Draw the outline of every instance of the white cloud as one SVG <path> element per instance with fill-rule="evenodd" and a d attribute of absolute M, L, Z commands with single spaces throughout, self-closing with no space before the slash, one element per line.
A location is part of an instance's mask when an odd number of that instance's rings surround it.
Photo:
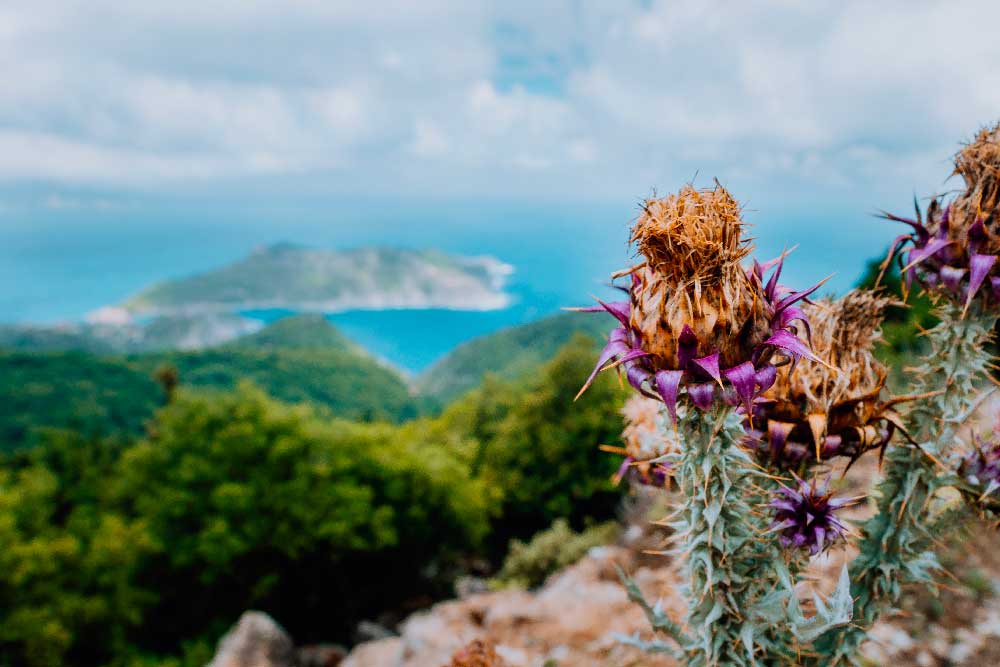
<path fill-rule="evenodd" d="M 463 2 L 395 3 L 375 9 L 355 3 L 296 0 L 292 2 L 159 0 L 138 3 L 68 0 L 60 3 L 27 3 L 0 8 L 0 64 L 6 76 L 0 91 L 0 179 L 10 187 L 37 181 L 118 189 L 174 189 L 255 175 L 290 174 L 322 183 L 337 169 L 336 186 L 357 193 L 409 188 L 423 193 L 576 196 L 584 183 L 589 197 L 638 197 L 655 187 L 667 190 L 696 173 L 717 175 L 760 200 L 794 191 L 855 196 L 864 207 L 891 192 L 937 188 L 947 170 L 946 157 L 981 124 L 1000 117 L 1000 42 L 993 33 L 1000 22 L 1000 4 L 989 2 L 732 3 L 689 1 L 635 4 L 515 3 L 496 7 Z"/>
<path fill-rule="evenodd" d="M 415 123 L 414 132 L 414 137 L 411 149 L 416 156 L 427 158 L 433 158 L 446 155 L 450 149 L 450 143 L 442 130 L 433 121 L 419 120 Z"/>

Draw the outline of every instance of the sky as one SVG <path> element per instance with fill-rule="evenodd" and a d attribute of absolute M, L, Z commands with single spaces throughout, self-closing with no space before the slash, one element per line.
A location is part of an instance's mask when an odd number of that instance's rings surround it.
<path fill-rule="evenodd" d="M 742 202 L 771 251 L 799 241 L 810 258 L 873 238 L 880 248 L 897 232 L 870 216 L 881 208 L 907 211 L 914 197 L 949 190 L 950 156 L 982 126 L 1000 119 L 1000 2 L 977 2 L 544 2 L 440 0 L 370 3 L 303 0 L 0 1 L 0 228 L 30 227 L 52 239 L 66 226 L 113 217 L 134 228 L 200 215 L 229 221 L 250 211 L 257 219 L 323 216 L 362 201 L 382 219 L 418 199 L 424 212 L 456 203 L 488 209 L 500 202 L 540 202 L 533 224 L 544 225 L 548 211 L 621 211 L 620 227 L 644 197 L 718 179 Z M 505 225 L 499 213 L 467 225 Z"/>
<path fill-rule="evenodd" d="M 941 188 L 948 171 L 947 159 L 977 128 L 1000 117 L 1000 2 L 532 2 L 476 3 L 463 0 L 367 3 L 311 0 L 43 1 L 0 5 L 0 183 L 11 201 L 22 195 L 38 206 L 102 205 L 143 193 L 237 192 L 246 187 L 284 192 L 608 199 L 640 197 L 690 180 L 720 177 L 742 200 L 785 198 L 797 202 L 838 193 L 867 195 L 858 206 L 873 206 L 877 195 Z"/>

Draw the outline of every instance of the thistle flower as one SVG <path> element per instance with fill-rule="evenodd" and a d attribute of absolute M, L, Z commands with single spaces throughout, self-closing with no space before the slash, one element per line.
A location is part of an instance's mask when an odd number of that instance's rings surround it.
<path fill-rule="evenodd" d="M 992 438 L 984 443 L 977 435 L 973 434 L 973 448 L 960 462 L 958 472 L 963 484 L 960 488 L 975 504 L 996 510 L 1000 508 L 1000 498 L 994 495 L 1000 487 L 1000 419 L 994 425 Z"/>
<path fill-rule="evenodd" d="M 622 410 L 626 425 L 622 433 L 624 448 L 604 447 L 605 451 L 623 454 L 624 458 L 615 477 L 616 483 L 624 479 L 637 483 L 661 488 L 667 486 L 669 479 L 670 465 L 664 458 L 680 449 L 676 432 L 672 429 L 664 428 L 664 419 L 660 411 L 661 402 L 638 395 L 633 395 L 626 402 Z"/>
<path fill-rule="evenodd" d="M 884 447 L 899 426 L 900 418 L 892 409 L 894 405 L 911 397 L 881 400 L 887 376 L 887 369 L 873 355 L 873 345 L 881 339 L 880 327 L 886 307 L 893 303 L 893 299 L 869 291 L 854 290 L 835 300 L 829 298 L 803 306 L 803 313 L 810 323 L 812 351 L 829 361 L 831 365 L 809 364 L 792 373 L 788 367 L 779 369 L 775 383 L 754 406 L 754 428 L 748 427 L 748 441 L 761 457 L 776 463 L 795 466 L 808 461 L 844 456 L 855 459 L 870 450 Z"/>
<path fill-rule="evenodd" d="M 991 128 L 981 130 L 976 139 L 956 155 L 954 172 L 964 180 L 965 189 L 946 204 L 936 196 L 930 203 L 924 220 L 915 202 L 916 220 L 885 213 L 884 217 L 910 225 L 914 232 L 898 237 L 893 243 L 883 271 L 898 250 L 910 242 L 912 248 L 898 257 L 908 287 L 915 278 L 928 292 L 953 300 L 967 308 L 978 295 L 985 301 L 992 299 L 994 306 L 1000 301 L 1000 266 L 996 263 L 1000 250 L 1000 123 Z"/>
<path fill-rule="evenodd" d="M 975 447 L 961 462 L 959 473 L 964 481 L 982 491 L 982 495 L 989 495 L 1000 487 L 1000 442 L 994 441 L 984 444 L 977 439 Z"/>
<path fill-rule="evenodd" d="M 829 478 L 818 488 L 815 477 L 810 484 L 797 477 L 795 488 L 782 485 L 776 490 L 774 498 L 768 505 L 776 511 L 770 532 L 777 532 L 782 545 L 786 547 L 809 549 L 810 555 L 816 555 L 846 536 L 847 529 L 835 514 L 838 510 L 854 503 L 856 499 L 835 499 L 829 489 Z"/>
<path fill-rule="evenodd" d="M 608 312 L 619 321 L 581 393 L 586 390 L 600 371 L 623 366 L 629 383 L 644 396 L 662 401 L 676 423 L 679 393 L 682 386 L 694 407 L 707 411 L 718 398 L 749 413 L 754 398 L 774 383 L 777 363 L 795 364 L 801 357 L 819 361 L 796 333 L 799 326 L 808 327 L 803 311 L 795 305 L 818 288 L 795 292 L 778 283 L 784 256 L 763 265 L 755 262 L 749 272 L 740 265 L 753 248 L 745 237 L 738 204 L 720 184 L 712 189 L 698 190 L 688 185 L 675 195 L 646 201 L 630 236 L 645 261 L 619 275 L 631 275 L 627 300 L 581 310 Z"/>

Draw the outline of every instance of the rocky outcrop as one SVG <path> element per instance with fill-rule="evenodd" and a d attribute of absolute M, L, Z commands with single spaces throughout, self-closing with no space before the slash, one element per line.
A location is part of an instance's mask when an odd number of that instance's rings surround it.
<path fill-rule="evenodd" d="M 338 667 L 347 652 L 340 646 L 323 644 L 304 646 L 297 649 L 290 635 L 271 616 L 259 611 L 246 611 L 237 623 L 219 642 L 215 656 L 207 667 Z"/>
<path fill-rule="evenodd" d="M 216 654 L 208 667 L 297 667 L 294 644 L 287 632 L 267 614 L 256 611 L 247 611 L 241 617 L 235 626 L 220 640 Z"/>
<path fill-rule="evenodd" d="M 665 667 L 674 663 L 665 657 L 646 655 L 619 642 L 614 635 L 640 632 L 648 639 L 648 624 L 640 610 L 628 601 L 615 572 L 616 562 L 631 571 L 636 567 L 634 552 L 616 546 L 593 549 L 584 559 L 550 578 L 543 587 L 534 592 L 510 590 L 472 595 L 463 599 L 441 603 L 424 612 L 413 615 L 400 627 L 400 636 L 358 645 L 348 656 L 342 667 L 441 667 L 449 664 L 457 653 L 478 639 L 492 647 L 500 661 L 509 667 L 541 667 L 547 663 L 577 667 L 615 667 L 639 660 L 646 667 Z M 649 598 L 663 597 L 665 609 L 677 609 L 676 584 L 671 569 L 638 567 L 634 572 L 635 578 Z"/>

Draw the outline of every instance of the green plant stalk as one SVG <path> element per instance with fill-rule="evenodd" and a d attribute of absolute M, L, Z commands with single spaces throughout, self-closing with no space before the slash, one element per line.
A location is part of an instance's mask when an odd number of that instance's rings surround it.
<path fill-rule="evenodd" d="M 850 622 L 852 603 L 846 569 L 829 606 L 816 598 L 814 615 L 804 616 L 795 596 L 795 581 L 809 560 L 804 551 L 783 549 L 769 528 L 772 518 L 767 507 L 777 483 L 757 466 L 740 444 L 745 436 L 739 415 L 724 406 L 709 414 L 689 409 L 683 412 L 679 425 L 683 446 L 671 459 L 682 501 L 673 521 L 675 552 L 682 556 L 687 583 L 684 588 L 688 612 L 684 629 L 660 609 L 647 603 L 637 585 L 622 573 L 622 579 L 629 597 L 643 609 L 653 629 L 671 641 L 642 641 L 638 635 L 618 639 L 646 651 L 671 654 L 687 667 L 771 667 L 800 665 L 801 649 L 829 628 Z"/>
<path fill-rule="evenodd" d="M 959 427 L 968 417 L 977 395 L 977 382 L 985 372 L 991 356 L 984 348 L 997 320 L 997 314 L 974 307 L 964 318 L 960 306 L 949 304 L 938 309 L 940 321 L 927 335 L 930 350 L 917 370 L 914 386 L 915 393 L 927 393 L 943 388 L 941 393 L 919 402 L 907 416 L 907 427 L 920 446 L 894 446 L 886 457 L 885 477 L 878 487 L 877 514 L 864 523 L 859 555 L 851 565 L 852 594 L 855 599 L 854 619 L 851 625 L 831 631 L 816 641 L 816 655 L 810 665 L 837 666 L 858 664 L 860 646 L 867 637 L 867 632 L 883 613 L 898 603 L 903 582 L 933 584 L 933 571 L 939 567 L 931 548 L 934 537 L 930 529 L 930 519 L 935 493 L 950 482 L 938 462 L 945 461 L 952 452 Z"/>
<path fill-rule="evenodd" d="M 739 446 L 744 434 L 738 415 L 728 407 L 720 407 L 708 414 L 690 409 L 680 423 L 683 448 L 674 473 L 682 494 L 683 504 L 680 510 L 676 538 L 685 557 L 684 569 L 687 580 L 685 591 L 688 605 L 687 632 L 690 640 L 682 647 L 687 667 L 740 667 L 759 664 L 754 656 L 762 651 L 759 642 L 765 638 L 748 612 L 769 584 L 763 581 L 770 570 L 762 561 L 765 556 L 757 539 L 764 531 L 766 519 L 751 503 L 752 494 L 746 492 L 759 473 L 747 453 Z"/>

